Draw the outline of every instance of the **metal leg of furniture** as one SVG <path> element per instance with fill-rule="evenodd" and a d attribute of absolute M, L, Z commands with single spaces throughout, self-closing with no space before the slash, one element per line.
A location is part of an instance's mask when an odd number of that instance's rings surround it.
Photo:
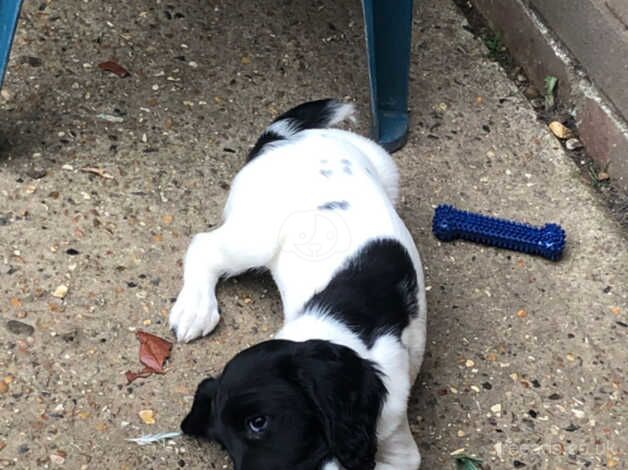
<path fill-rule="evenodd" d="M 412 0 L 363 0 L 363 6 L 367 46 L 373 123 L 373 138 L 391 152 L 400 149 L 407 141 L 408 125 L 408 88 L 412 25 Z"/>

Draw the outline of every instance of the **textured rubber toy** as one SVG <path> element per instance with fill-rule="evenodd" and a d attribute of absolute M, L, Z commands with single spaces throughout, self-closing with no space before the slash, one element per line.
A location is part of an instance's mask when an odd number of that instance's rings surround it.
<path fill-rule="evenodd" d="M 483 244 L 541 256 L 553 261 L 560 259 L 565 245 L 565 232 L 559 225 L 551 223 L 539 228 L 528 224 L 510 221 L 459 210 L 449 205 L 439 205 L 435 211 L 432 228 L 434 234 L 440 241 L 451 241 L 457 239 L 463 239 Z"/>

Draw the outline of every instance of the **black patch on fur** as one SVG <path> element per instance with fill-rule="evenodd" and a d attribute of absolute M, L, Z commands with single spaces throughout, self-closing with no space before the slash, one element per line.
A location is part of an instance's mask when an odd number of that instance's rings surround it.
<path fill-rule="evenodd" d="M 261 150 L 266 144 L 282 140 L 285 140 L 285 138 L 275 132 L 271 131 L 264 131 L 264 133 L 260 136 L 255 145 L 251 150 L 248 155 L 246 161 L 249 162 L 259 154 Z"/>
<path fill-rule="evenodd" d="M 343 201 L 331 201 L 326 203 L 319 206 L 318 207 L 319 210 L 336 210 L 334 209 L 346 210 L 349 208 L 349 204 L 347 201 L 341 200 Z"/>
<path fill-rule="evenodd" d="M 407 250 L 398 241 L 390 239 L 381 239 L 370 242 L 348 261 L 333 277 L 325 289 L 313 296 L 305 305 L 305 311 L 312 310 L 322 311 L 345 324 L 363 340 L 370 349 L 381 334 L 391 333 L 400 337 L 403 330 L 418 313 L 417 297 L 418 291 L 417 274 Z"/>
<path fill-rule="evenodd" d="M 203 437 L 219 442 L 228 450 L 236 470 L 318 470 L 334 457 L 348 470 L 374 470 L 377 447 L 376 426 L 387 392 L 377 369 L 372 363 L 359 357 L 355 351 L 343 346 L 320 340 L 297 342 L 282 340 L 270 340 L 252 347 L 236 355 L 227 365 L 221 377 L 204 381 L 199 385 L 191 411 L 182 423 L 184 433 Z M 253 434 L 246 426 L 249 418 L 263 415 L 268 420 L 268 427 L 263 433 Z"/>
<path fill-rule="evenodd" d="M 328 127 L 331 119 L 334 115 L 337 106 L 343 103 L 333 99 L 322 99 L 301 104 L 289 110 L 281 115 L 272 122 L 275 123 L 284 120 L 290 120 L 293 129 L 295 134 L 306 129 L 319 129 Z M 268 143 L 286 139 L 275 132 L 264 131 L 247 157 L 247 163 L 259 155 L 263 147 Z"/>

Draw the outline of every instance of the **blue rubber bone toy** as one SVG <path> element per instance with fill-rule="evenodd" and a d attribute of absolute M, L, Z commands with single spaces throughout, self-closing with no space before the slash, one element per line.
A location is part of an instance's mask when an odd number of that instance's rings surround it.
<path fill-rule="evenodd" d="M 439 205 L 435 211 L 432 228 L 434 234 L 440 241 L 451 241 L 457 239 L 463 239 L 483 244 L 541 256 L 553 261 L 560 259 L 565 245 L 565 232 L 559 225 L 550 223 L 540 227 L 535 227 L 528 224 L 510 221 L 459 210 L 449 205 Z"/>

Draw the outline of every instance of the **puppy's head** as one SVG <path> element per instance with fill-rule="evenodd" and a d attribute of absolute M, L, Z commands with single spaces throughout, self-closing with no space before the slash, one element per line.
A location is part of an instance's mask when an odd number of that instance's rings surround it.
<path fill-rule="evenodd" d="M 232 458 L 236 470 L 319 470 L 327 462 L 335 458 L 348 470 L 369 470 L 374 468 L 377 447 L 376 426 L 386 391 L 377 371 L 371 363 L 362 359 L 351 349 L 325 341 L 313 340 L 301 343 L 281 340 L 273 340 L 259 344 L 240 353 L 229 362 L 218 379 L 205 379 L 198 387 L 191 410 L 181 425 L 184 433 L 217 441 L 224 446 Z"/>

